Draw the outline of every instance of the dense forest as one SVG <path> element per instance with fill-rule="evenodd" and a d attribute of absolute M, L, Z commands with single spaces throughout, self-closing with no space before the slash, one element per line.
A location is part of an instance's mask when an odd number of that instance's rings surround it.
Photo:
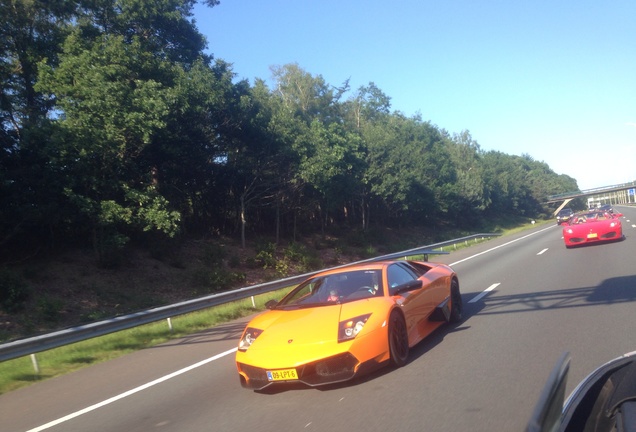
<path fill-rule="evenodd" d="M 409 117 L 391 107 L 391 98 L 372 82 L 355 90 L 346 82 L 332 84 L 294 64 L 272 66 L 269 79 L 238 80 L 230 62 L 206 54 L 206 41 L 192 18 L 193 0 L 0 0 L 0 201 L 0 254 L 5 261 L 71 246 L 92 246 L 100 260 L 131 242 L 157 242 L 190 235 L 221 233 L 244 241 L 263 231 L 277 238 L 293 238 L 303 231 L 322 232 L 338 225 L 366 231 L 371 226 L 433 225 L 442 222 L 466 228 L 494 215 L 540 217 L 548 213 L 542 204 L 546 196 L 578 189 L 574 178 L 554 173 L 546 163 L 534 160 L 529 153 L 519 156 L 483 150 L 467 130 L 454 134 L 417 116 Z M 219 1 L 205 0 L 213 8 Z"/>

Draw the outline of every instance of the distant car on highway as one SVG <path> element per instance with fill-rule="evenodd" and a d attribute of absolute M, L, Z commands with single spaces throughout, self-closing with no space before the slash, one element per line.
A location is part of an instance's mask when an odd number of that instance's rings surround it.
<path fill-rule="evenodd" d="M 623 215 L 620 213 L 613 213 L 596 210 L 591 211 L 579 212 L 572 215 L 563 229 L 563 237 L 565 245 L 568 248 L 581 245 L 601 242 L 623 240 L 622 224 L 620 219 Z"/>
<path fill-rule="evenodd" d="M 567 222 L 567 221 L 574 212 L 571 208 L 564 208 L 557 213 L 556 218 L 557 225 L 561 225 L 563 223 Z"/>
<path fill-rule="evenodd" d="M 389 363 L 399 368 L 407 362 L 410 348 L 421 341 L 444 323 L 461 321 L 462 302 L 457 274 L 447 265 L 427 262 L 399 260 L 357 264 L 325 271 L 311 277 L 299 285 L 279 301 L 272 300 L 266 305 L 269 310 L 253 318 L 247 325 L 240 339 L 236 356 L 236 364 L 242 387 L 259 390 L 274 384 L 303 383 L 309 387 L 344 381 Z"/>

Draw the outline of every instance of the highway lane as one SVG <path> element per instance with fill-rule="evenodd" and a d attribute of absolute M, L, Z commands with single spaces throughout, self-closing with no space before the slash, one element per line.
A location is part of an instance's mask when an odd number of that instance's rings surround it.
<path fill-rule="evenodd" d="M 262 394 L 240 388 L 231 353 L 209 361 L 213 356 L 233 349 L 246 319 L 214 328 L 206 332 L 0 396 L 0 430 L 27 431 L 99 403 L 202 361 L 206 363 L 44 430 L 51 431 L 191 431 L 306 430 L 310 431 L 393 430 L 522 430 L 551 369 L 562 352 L 570 350 L 573 359 L 568 391 L 596 366 L 636 347 L 636 320 L 632 319 L 636 307 L 635 232 L 636 209 L 622 207 L 627 238 L 624 242 L 566 250 L 557 225 L 544 226 L 435 258 L 452 265 L 459 274 L 466 310 L 464 321 L 453 327 L 445 327 L 413 350 L 408 364 L 400 369 L 386 369 L 351 383 L 319 389 L 297 388 Z M 477 301 L 470 302 L 494 284 L 500 284 Z"/>

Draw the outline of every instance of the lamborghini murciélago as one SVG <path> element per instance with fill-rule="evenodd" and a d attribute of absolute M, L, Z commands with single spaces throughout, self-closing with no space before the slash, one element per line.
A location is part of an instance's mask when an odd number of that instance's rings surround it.
<path fill-rule="evenodd" d="M 252 319 L 247 325 L 239 342 L 235 359 L 242 387 L 259 390 L 276 383 L 295 382 L 315 386 L 345 381 L 365 372 L 390 363 L 398 367 L 406 364 L 410 349 L 444 323 L 461 321 L 462 301 L 457 274 L 447 265 L 427 262 L 399 260 L 357 264 L 326 271 L 313 276 L 299 285 L 278 302 L 272 301 L 267 304 L 268 310 Z"/>

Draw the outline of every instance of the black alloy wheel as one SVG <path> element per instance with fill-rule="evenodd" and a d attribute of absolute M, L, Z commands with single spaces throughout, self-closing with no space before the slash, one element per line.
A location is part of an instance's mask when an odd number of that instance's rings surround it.
<path fill-rule="evenodd" d="M 397 311 L 393 311 L 390 316 L 388 332 L 389 332 L 389 341 L 390 359 L 392 364 L 397 367 L 405 366 L 408 358 L 409 352 L 408 334 L 405 321 L 401 313 Z"/>
<path fill-rule="evenodd" d="M 461 321 L 463 313 L 463 303 L 460 290 L 458 281 L 454 278 L 451 283 L 450 291 L 451 299 L 451 311 L 450 315 L 449 322 L 454 323 Z"/>

